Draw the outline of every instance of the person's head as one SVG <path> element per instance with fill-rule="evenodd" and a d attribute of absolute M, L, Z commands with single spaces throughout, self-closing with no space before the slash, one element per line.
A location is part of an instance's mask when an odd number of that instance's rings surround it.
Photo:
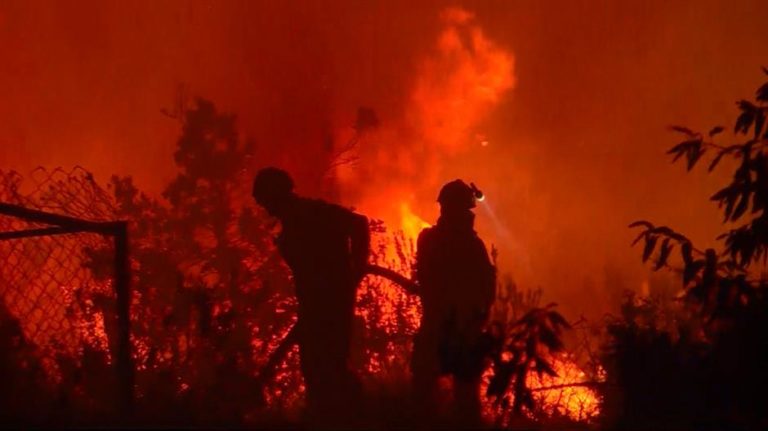
<path fill-rule="evenodd" d="M 472 208 L 475 208 L 479 192 L 473 185 L 471 187 L 459 178 L 444 185 L 441 189 L 437 200 L 440 205 L 442 214 L 452 214 L 470 212 Z"/>
<path fill-rule="evenodd" d="M 268 167 L 258 171 L 254 180 L 252 194 L 257 203 L 265 209 L 272 216 L 279 217 L 284 214 L 284 211 L 287 205 L 295 196 L 293 192 L 294 182 L 288 173 L 281 169 L 273 167 Z"/>

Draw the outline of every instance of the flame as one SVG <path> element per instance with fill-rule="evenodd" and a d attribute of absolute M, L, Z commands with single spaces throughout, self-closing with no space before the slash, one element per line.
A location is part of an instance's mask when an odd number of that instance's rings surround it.
<path fill-rule="evenodd" d="M 552 365 L 558 376 L 539 375 L 534 372 L 529 373 L 527 380 L 527 385 L 532 391 L 537 412 L 527 412 L 529 417 L 545 415 L 565 417 L 573 421 L 586 422 L 595 420 L 600 412 L 601 399 L 596 391 L 586 383 L 589 379 L 573 359 L 567 353 L 554 358 Z M 483 415 L 487 421 L 494 421 L 498 418 L 507 419 L 502 408 L 494 405 L 494 400 L 485 398 L 483 408 Z M 489 367 L 484 373 L 481 386 L 481 393 L 485 393 L 494 370 Z M 514 399 L 511 389 L 506 393 L 510 400 Z"/>
<path fill-rule="evenodd" d="M 407 238 L 416 239 L 418 236 L 422 229 L 432 226 L 414 213 L 412 211 L 408 203 L 404 202 L 400 205 L 401 215 L 401 223 L 400 225 L 404 234 Z"/>
<path fill-rule="evenodd" d="M 596 418 L 600 410 L 600 399 L 595 390 L 587 386 L 581 386 L 587 379 L 586 375 L 568 355 L 564 355 L 554 360 L 554 368 L 559 376 L 554 377 L 546 375 L 539 376 L 534 373 L 529 377 L 529 385 L 535 392 L 534 398 L 542 406 L 546 413 L 550 415 L 555 414 L 567 417 L 576 421 L 583 421 Z"/>

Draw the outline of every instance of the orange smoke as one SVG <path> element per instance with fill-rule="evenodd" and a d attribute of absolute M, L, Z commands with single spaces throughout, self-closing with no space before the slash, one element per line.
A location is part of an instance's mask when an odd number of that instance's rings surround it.
<path fill-rule="evenodd" d="M 514 84 L 513 67 L 513 56 L 487 37 L 479 26 L 475 24 L 473 14 L 463 9 L 449 7 L 440 14 L 442 29 L 436 37 L 431 51 L 424 56 L 414 72 L 411 91 L 400 117 L 388 121 L 379 129 L 362 136 L 354 149 L 357 162 L 341 165 L 335 170 L 345 199 L 364 213 L 380 218 L 391 228 L 404 230 L 408 238 L 414 239 L 422 228 L 428 226 L 425 220 L 434 214 L 434 199 L 441 184 L 452 178 L 446 178 L 451 167 L 461 163 L 461 157 L 482 134 L 478 129 L 482 121 Z M 348 143 L 355 135 L 352 129 L 337 130 L 337 142 Z"/>
<path fill-rule="evenodd" d="M 432 151 L 454 153 L 466 148 L 472 131 L 483 118 L 498 102 L 502 95 L 514 85 L 512 56 L 486 37 L 481 28 L 472 24 L 473 14 L 462 9 L 449 8 L 440 15 L 446 26 L 437 39 L 435 54 L 426 58 L 422 63 L 411 99 L 411 103 L 406 112 L 414 118 L 413 122 L 421 137 Z"/>

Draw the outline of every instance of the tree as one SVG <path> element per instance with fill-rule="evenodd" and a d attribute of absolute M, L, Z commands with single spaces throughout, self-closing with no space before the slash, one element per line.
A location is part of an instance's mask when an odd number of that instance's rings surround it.
<path fill-rule="evenodd" d="M 131 257 L 136 276 L 133 283 L 132 332 L 138 355 L 139 371 L 137 376 L 139 401 L 148 409 L 148 415 L 157 415 L 167 420 L 203 423 L 242 423 L 245 408 L 257 405 L 258 396 L 249 385 L 258 361 L 266 358 L 272 334 L 291 324 L 290 313 L 275 315 L 275 308 L 291 308 L 293 303 L 288 272 L 270 240 L 272 226 L 249 208 L 253 144 L 238 137 L 234 116 L 218 112 L 212 102 L 197 98 L 192 106 L 179 106 L 171 117 L 179 121 L 181 132 L 174 157 L 179 173 L 163 190 L 161 199 L 154 199 L 140 192 L 129 177 L 111 179 L 116 217 L 130 221 Z M 90 265 L 96 275 L 109 276 L 109 250 L 90 250 Z M 107 314 L 112 308 L 110 298 L 102 298 L 102 309 Z M 260 331 L 255 338 L 263 342 L 254 347 L 254 331 Z M 167 407 L 169 400 L 176 407 Z M 206 409 L 193 408 L 204 405 Z"/>

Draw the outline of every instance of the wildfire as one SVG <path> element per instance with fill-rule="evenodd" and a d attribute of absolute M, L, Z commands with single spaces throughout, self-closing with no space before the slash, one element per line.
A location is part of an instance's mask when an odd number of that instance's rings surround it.
<path fill-rule="evenodd" d="M 389 229 L 382 229 L 373 239 L 375 263 L 411 277 L 418 234 L 431 225 L 422 217 L 435 207 L 434 197 L 448 170 L 462 162 L 457 157 L 481 136 L 481 147 L 489 143 L 475 128 L 514 85 L 513 56 L 490 40 L 475 22 L 472 13 L 452 7 L 442 13 L 443 30 L 437 35 L 433 49 L 420 63 L 402 116 L 354 149 L 361 164 L 336 166 L 342 192 L 358 197 L 355 205 L 362 213 L 382 218 Z M 421 316 L 419 299 L 391 281 L 376 277 L 367 277 L 358 291 L 356 316 L 363 329 L 356 366 L 362 375 L 379 380 L 407 377 L 412 337 L 418 328 Z M 9 292 L 4 299 L 15 314 L 28 316 L 24 328 L 31 341 L 42 346 L 54 344 L 55 335 L 72 337 L 71 346 L 87 345 L 109 354 L 108 326 L 111 320 L 102 310 L 110 308 L 85 299 L 82 309 L 67 311 L 77 294 L 76 287 L 68 287 L 53 279 L 42 281 L 44 289 L 26 298 L 13 298 Z M 556 378 L 532 378 L 528 385 L 536 391 L 536 399 L 545 411 L 581 420 L 594 416 L 599 410 L 597 397 L 591 389 L 573 385 L 584 380 L 584 373 L 566 356 L 555 361 Z M 162 330 L 167 339 L 159 347 L 149 335 L 136 333 L 132 339 L 137 370 L 144 372 L 190 363 L 193 349 L 203 351 L 208 342 L 203 337 L 194 335 L 197 324 L 190 323 L 185 332 L 176 334 L 171 321 Z M 265 391 L 266 402 L 272 409 L 289 410 L 301 404 L 305 388 L 299 369 L 298 349 L 294 346 L 279 364 L 277 372 Z M 294 322 L 278 328 L 274 325 L 253 326 L 250 343 L 255 365 L 263 365 L 278 347 Z M 25 265 L 36 265 L 45 273 L 57 273 L 60 262 L 49 257 L 33 256 Z M 78 287 L 95 294 L 112 292 L 112 285 L 89 280 Z M 195 383 L 191 376 L 177 379 L 179 393 L 188 391 Z M 232 305 L 226 302 L 212 304 L 212 319 L 227 311 Z M 54 330 L 42 324 L 51 319 L 76 322 Z M 204 245 L 212 242 L 208 231 L 196 230 L 192 235 Z M 41 297 L 56 306 L 45 314 L 35 308 Z M 134 312 L 151 299 L 134 292 Z M 75 255 L 69 264 L 81 271 L 82 256 Z M 493 409 L 490 400 L 486 400 L 486 410 L 491 414 Z M 293 313 L 295 303 L 285 307 Z"/>
<path fill-rule="evenodd" d="M 515 84 L 513 55 L 494 43 L 475 22 L 472 13 L 460 8 L 448 8 L 439 16 L 444 26 L 436 38 L 433 51 L 421 61 L 401 120 L 379 129 L 354 149 L 358 164 L 338 165 L 335 169 L 343 191 L 347 193 L 361 212 L 381 218 L 390 231 L 374 237 L 373 247 L 378 253 L 377 263 L 391 268 L 407 276 L 411 274 L 416 240 L 422 229 L 431 225 L 420 216 L 435 209 L 434 197 L 448 172 L 463 164 L 458 156 L 478 142 L 485 148 L 489 140 L 476 129 L 481 122 Z M 382 332 L 391 337 L 398 334 L 411 335 L 418 329 L 421 311 L 417 298 L 390 282 L 369 277 L 361 286 L 358 296 L 357 315 L 363 319 L 368 334 Z M 558 414 L 579 421 L 593 417 L 600 410 L 597 395 L 589 388 L 575 385 L 584 381 L 584 374 L 572 359 L 561 357 L 555 361 L 556 378 L 532 377 L 529 386 L 534 388 L 536 401 L 547 414 Z M 386 364 L 392 364 L 411 354 L 408 348 L 397 349 L 389 343 L 385 354 L 366 351 L 367 359 L 361 367 L 364 374 L 381 377 L 386 374 Z M 349 142 L 352 131 L 345 129 L 338 132 L 339 142 Z M 489 417 L 500 414 L 486 398 L 485 409 Z M 426 197 L 421 205 L 417 197 Z M 486 377 L 493 371 L 489 367 Z"/>

